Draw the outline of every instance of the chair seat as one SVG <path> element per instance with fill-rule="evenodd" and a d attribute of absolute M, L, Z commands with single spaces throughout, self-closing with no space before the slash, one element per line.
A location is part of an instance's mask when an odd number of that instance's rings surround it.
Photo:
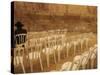
<path fill-rule="evenodd" d="M 87 51 L 83 53 L 82 56 L 82 60 L 81 65 L 86 65 L 88 61 L 89 56 L 89 52 Z"/>

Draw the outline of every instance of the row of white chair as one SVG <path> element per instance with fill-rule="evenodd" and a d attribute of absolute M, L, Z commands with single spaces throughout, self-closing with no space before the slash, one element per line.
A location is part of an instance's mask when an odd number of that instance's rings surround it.
<path fill-rule="evenodd" d="M 25 71 L 24 66 L 23 61 L 24 63 L 24 54 L 25 50 L 28 50 L 28 48 L 32 51 L 28 51 L 28 54 L 27 52 L 28 55 L 25 55 L 29 60 L 31 63 L 30 64 L 31 70 L 32 72 L 32 68 L 31 64 L 32 66 L 32 61 L 35 60 L 39 59 L 39 60 L 41 67 L 42 72 L 43 70 L 43 66 L 41 56 L 41 52 L 45 54 L 47 59 L 46 62 L 47 60 L 47 67 L 51 66 L 50 65 L 49 60 L 50 62 L 49 55 L 54 54 L 55 56 L 55 50 L 57 50 L 58 54 L 58 60 L 59 62 L 61 58 L 60 57 L 61 54 L 59 53 L 64 49 L 62 48 L 66 47 L 67 55 L 68 58 L 69 54 L 70 51 L 69 50 L 72 45 L 74 44 L 74 56 L 76 53 L 76 47 L 75 49 L 76 45 L 77 45 L 82 42 L 83 42 L 82 45 L 84 42 L 85 37 L 86 39 L 88 38 L 86 37 L 88 37 L 89 40 L 89 36 L 87 36 L 85 36 L 81 38 L 77 38 L 77 41 L 76 38 L 78 36 L 73 37 L 72 41 L 71 39 L 69 43 L 67 42 L 62 43 L 64 44 L 56 45 L 52 46 L 43 48 L 39 48 L 39 50 L 35 50 L 34 52 L 34 48 L 33 50 L 32 46 L 31 47 L 29 46 L 29 48 L 27 43 L 27 47 L 25 44 L 25 47 L 17 46 L 17 48 L 15 48 L 14 64 L 15 66 L 19 66 L 19 63 L 22 67 L 24 73 Z M 54 60 L 56 64 L 56 59 L 55 61 L 56 58 Z M 29 45 L 33 45 L 32 43 Z M 55 40 L 58 41 L 60 40 Z M 50 37 L 49 39 L 51 39 Z M 33 42 L 32 40 L 31 42 Z M 38 43 L 37 45 L 39 45 Z M 16 52 L 17 50 L 17 54 Z"/>
<path fill-rule="evenodd" d="M 86 51 L 80 55 L 77 55 L 74 57 L 72 62 L 70 61 L 65 62 L 61 67 L 60 71 L 64 71 L 73 70 L 79 70 L 80 68 L 81 67 L 83 68 L 81 69 L 86 69 L 86 66 L 90 59 L 91 63 L 90 61 L 91 65 L 91 69 L 95 66 L 94 63 L 95 60 L 96 62 L 95 58 L 96 59 L 97 50 L 97 46 L 95 44 L 93 48 L 92 46 L 88 51 Z"/>

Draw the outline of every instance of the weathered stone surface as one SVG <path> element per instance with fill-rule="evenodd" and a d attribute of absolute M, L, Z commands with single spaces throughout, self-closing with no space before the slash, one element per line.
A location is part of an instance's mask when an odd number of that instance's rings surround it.
<path fill-rule="evenodd" d="M 14 15 L 15 17 L 14 22 L 16 23 L 17 21 L 21 21 L 25 26 L 25 28 L 29 31 L 40 31 L 44 30 L 57 29 L 67 28 L 69 31 L 83 31 L 81 32 L 87 31 L 87 32 L 91 31 L 96 32 L 96 27 L 98 26 L 96 26 L 97 10 L 95 6 L 87 6 L 71 5 L 67 5 L 63 4 L 65 5 L 59 4 L 48 4 L 40 3 L 36 4 L 38 3 L 24 2 L 15 2 L 14 5 L 15 3 L 14 9 L 15 7 L 14 11 Z M 78 26 L 78 30 L 77 29 Z"/>

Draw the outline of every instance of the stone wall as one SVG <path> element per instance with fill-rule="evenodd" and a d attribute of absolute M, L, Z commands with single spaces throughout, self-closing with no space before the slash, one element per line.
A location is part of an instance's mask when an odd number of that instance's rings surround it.
<path fill-rule="evenodd" d="M 14 9 L 14 22 L 16 23 L 17 21 L 21 21 L 25 26 L 25 28 L 29 31 L 38 31 L 54 29 L 61 29 L 65 28 L 69 30 L 67 31 L 77 31 L 88 32 L 93 31 L 91 32 L 96 32 L 97 28 L 97 22 L 96 24 L 97 14 L 97 7 L 95 6 L 83 6 L 75 5 L 55 4 L 48 4 L 40 3 L 36 4 L 38 3 L 24 2 L 15 2 Z"/>

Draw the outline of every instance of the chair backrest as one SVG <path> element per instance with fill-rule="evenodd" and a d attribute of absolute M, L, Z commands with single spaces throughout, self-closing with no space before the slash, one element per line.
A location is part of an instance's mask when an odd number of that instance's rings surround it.
<path fill-rule="evenodd" d="M 93 53 L 90 58 L 91 59 L 95 59 L 96 58 L 96 54 L 94 53 Z"/>
<path fill-rule="evenodd" d="M 98 49 L 94 49 L 92 54 L 91 55 L 90 59 L 95 59 L 96 58 L 97 50 Z"/>
<path fill-rule="evenodd" d="M 87 51 L 82 54 L 82 58 L 81 65 L 86 65 L 87 64 L 90 57 L 90 53 L 91 52 Z"/>
<path fill-rule="evenodd" d="M 20 44 L 25 43 L 26 39 L 26 35 L 28 34 L 23 34 L 25 33 L 21 34 L 16 34 L 15 37 L 15 41 L 17 45 Z"/>
<path fill-rule="evenodd" d="M 28 43 L 29 41 L 28 46 L 31 47 L 33 46 L 37 44 L 35 44 L 36 40 L 33 38 L 34 39 L 29 39 Z"/>
<path fill-rule="evenodd" d="M 13 57 L 16 58 L 17 63 L 21 63 L 19 62 L 23 63 L 23 61 L 24 49 L 23 47 L 18 47 L 14 49 L 16 53 L 17 54 Z"/>
<path fill-rule="evenodd" d="M 82 58 L 82 56 L 80 55 L 76 55 L 78 56 L 75 56 L 72 63 L 73 63 L 71 69 L 72 70 L 78 70 L 81 64 Z"/>
<path fill-rule="evenodd" d="M 78 70 L 79 69 L 79 65 L 78 67 L 79 64 L 73 64 L 72 68 L 70 69 L 73 70 Z"/>
<path fill-rule="evenodd" d="M 62 50 L 62 45 L 57 45 L 57 50 L 60 51 Z"/>
<path fill-rule="evenodd" d="M 35 56 L 31 57 L 35 60 L 37 60 L 39 58 L 40 52 L 36 51 L 34 51 L 33 54 Z"/>
<path fill-rule="evenodd" d="M 20 47 L 14 48 L 14 52 L 17 53 L 18 56 L 23 56 L 24 52 L 24 48 L 19 46 Z"/>
<path fill-rule="evenodd" d="M 15 57 L 14 58 L 14 65 L 17 66 L 20 64 L 20 61 L 18 56 L 17 56 Z"/>
<path fill-rule="evenodd" d="M 54 50 L 52 49 L 54 48 L 44 48 L 42 51 L 43 53 L 47 55 L 48 53 L 48 55 L 52 54 Z"/>
<path fill-rule="evenodd" d="M 73 62 L 74 63 L 79 64 L 81 60 L 81 55 L 78 55 L 74 57 Z"/>
<path fill-rule="evenodd" d="M 97 46 L 95 44 L 94 46 L 90 48 L 89 52 L 91 53 L 90 58 L 91 59 L 92 59 L 96 58 L 97 50 Z"/>
<path fill-rule="evenodd" d="M 71 69 L 72 63 L 73 62 L 65 62 L 61 67 L 60 71 L 66 71 Z"/>

